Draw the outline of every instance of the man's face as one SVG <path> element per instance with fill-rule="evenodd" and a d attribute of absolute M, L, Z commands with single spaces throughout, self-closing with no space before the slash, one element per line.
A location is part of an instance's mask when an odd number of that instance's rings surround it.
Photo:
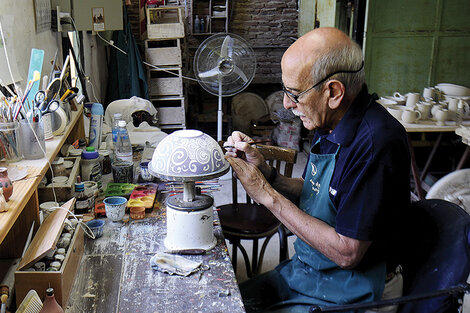
<path fill-rule="evenodd" d="M 288 94 L 284 93 L 283 105 L 287 109 L 291 109 L 294 114 L 300 117 L 305 128 L 312 130 L 319 128 L 328 128 L 328 118 L 330 110 L 328 106 L 328 92 L 325 86 L 321 87 L 320 90 L 313 89 L 309 90 L 314 84 L 309 70 L 307 71 L 293 71 L 288 68 L 283 68 L 282 74 L 282 78 L 285 89 L 287 92 L 296 96 L 301 94 L 297 99 L 298 104 L 294 101 L 296 97 L 288 96 Z"/>

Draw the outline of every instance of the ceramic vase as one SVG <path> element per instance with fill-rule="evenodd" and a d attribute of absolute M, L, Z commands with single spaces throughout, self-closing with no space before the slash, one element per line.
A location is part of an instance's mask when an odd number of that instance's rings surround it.
<path fill-rule="evenodd" d="M 4 197 L 7 202 L 9 201 L 9 199 L 13 192 L 13 186 L 11 181 L 8 176 L 8 172 L 6 167 L 0 167 L 0 187 L 2 188 Z"/>

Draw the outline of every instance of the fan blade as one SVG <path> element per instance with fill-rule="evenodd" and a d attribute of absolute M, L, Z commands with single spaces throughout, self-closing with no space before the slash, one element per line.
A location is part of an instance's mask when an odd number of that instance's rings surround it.
<path fill-rule="evenodd" d="M 233 72 L 234 72 L 239 75 L 240 78 L 245 82 L 249 81 L 248 80 L 247 76 L 242 72 L 240 68 L 238 68 L 235 64 L 234 67 Z"/>
<path fill-rule="evenodd" d="M 208 71 L 200 73 L 197 75 L 201 78 L 208 78 L 213 77 L 219 74 L 220 74 L 220 72 L 218 68 L 216 67 Z"/>
<path fill-rule="evenodd" d="M 222 44 L 221 51 L 221 57 L 223 58 L 227 58 L 227 57 L 231 58 L 232 56 L 233 38 L 228 35 L 227 35 L 224 40 Z"/>

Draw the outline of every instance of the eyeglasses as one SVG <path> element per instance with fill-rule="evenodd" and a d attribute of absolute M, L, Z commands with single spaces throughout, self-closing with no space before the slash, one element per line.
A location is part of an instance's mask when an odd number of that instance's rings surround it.
<path fill-rule="evenodd" d="M 299 98 L 303 95 L 307 93 L 324 82 L 334 75 L 336 74 L 343 73 L 356 73 L 362 70 L 362 69 L 364 65 L 364 61 L 363 61 L 360 68 L 357 70 L 351 71 L 347 70 L 349 71 L 344 70 L 336 71 L 328 75 L 324 78 L 315 84 L 311 87 L 297 94 L 292 93 L 291 91 L 287 90 L 283 83 L 282 85 L 282 89 L 284 93 L 288 96 L 290 100 L 297 104 L 299 103 Z"/>

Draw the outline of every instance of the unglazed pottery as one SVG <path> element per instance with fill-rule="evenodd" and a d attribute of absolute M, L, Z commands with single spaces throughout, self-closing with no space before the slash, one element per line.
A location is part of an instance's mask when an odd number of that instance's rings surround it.
<path fill-rule="evenodd" d="M 12 195 L 13 191 L 13 186 L 11 181 L 8 176 L 8 172 L 6 167 L 0 167 L 0 186 L 3 190 L 3 194 L 6 201 L 8 202 L 11 195 Z"/>
<path fill-rule="evenodd" d="M 229 168 L 228 162 L 224 159 L 224 155 L 218 143 L 210 136 L 198 130 L 180 130 L 174 132 L 163 139 L 156 148 L 149 166 L 149 170 L 151 174 L 166 180 L 190 181 L 200 179 L 209 179 L 212 177 L 218 177 L 226 173 Z"/>

